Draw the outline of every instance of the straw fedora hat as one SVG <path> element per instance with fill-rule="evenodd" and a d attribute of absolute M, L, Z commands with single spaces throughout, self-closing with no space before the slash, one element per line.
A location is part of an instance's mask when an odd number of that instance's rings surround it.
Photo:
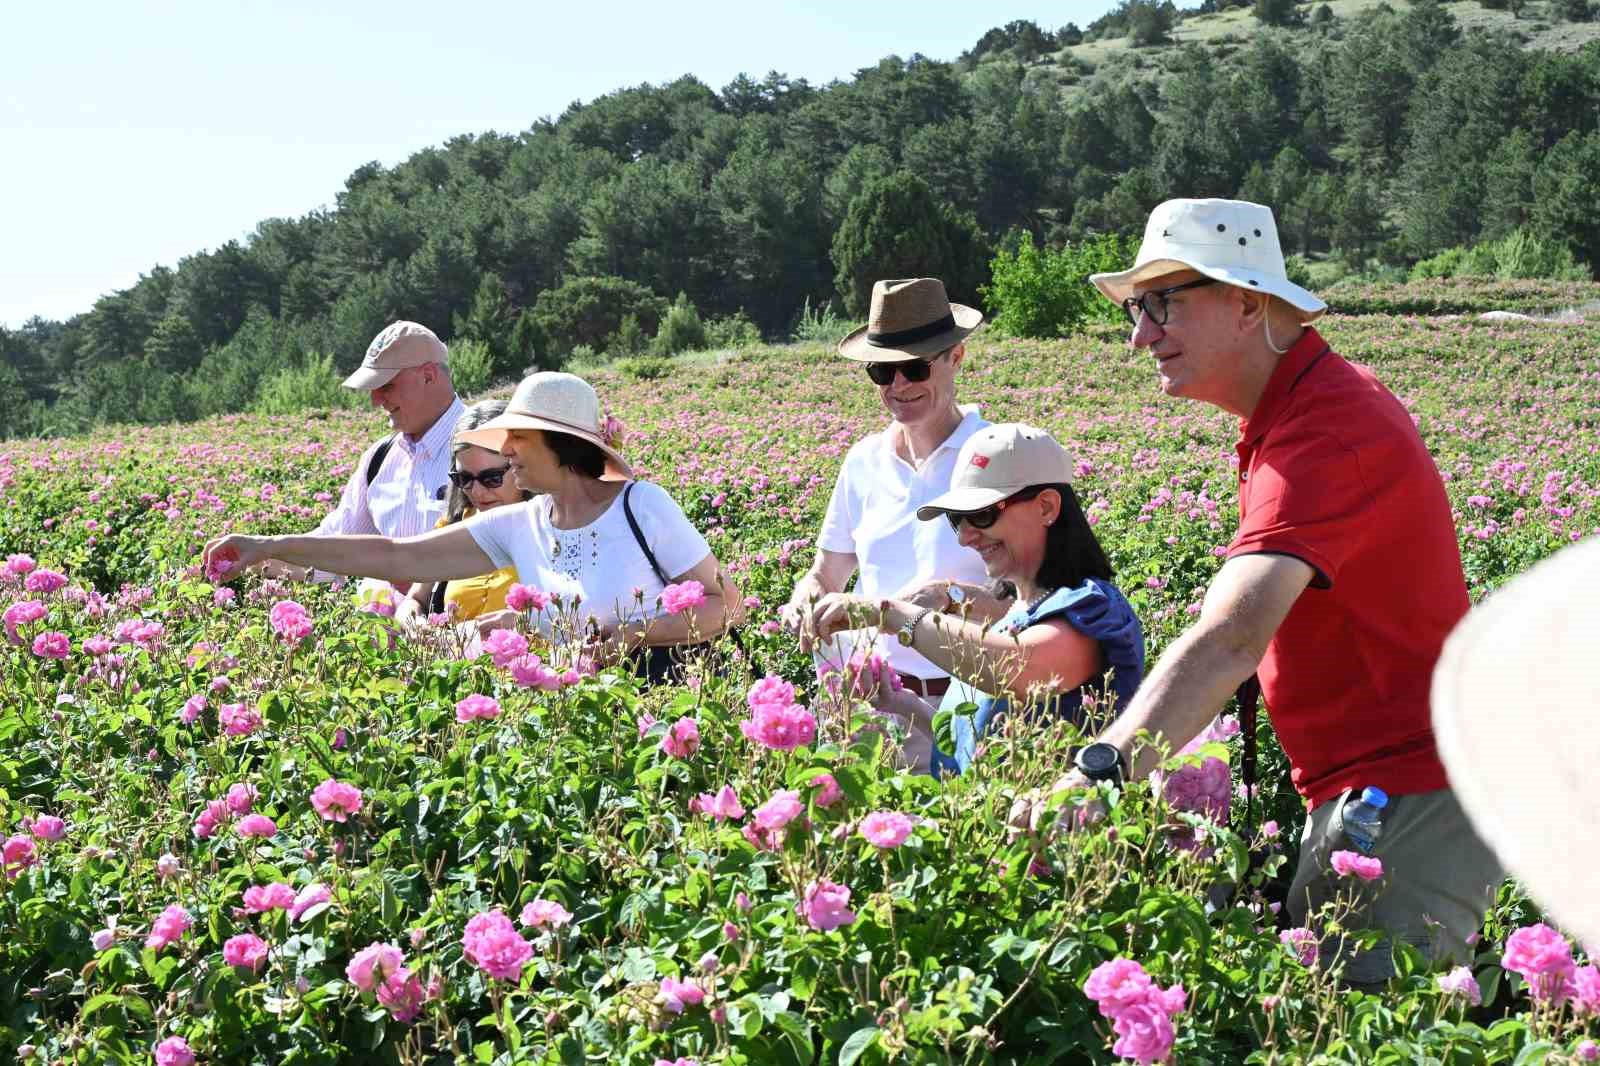
<path fill-rule="evenodd" d="M 538 372 L 524 379 L 517 387 L 503 412 L 476 429 L 455 435 L 456 441 L 499 451 L 511 430 L 545 430 L 567 434 L 591 442 L 605 454 L 607 461 L 603 480 L 626 480 L 632 477 L 631 467 L 605 436 L 598 397 L 591 385 L 575 375 L 557 372 Z"/>
<path fill-rule="evenodd" d="M 839 353 L 849 359 L 864 362 L 906 362 L 935 355 L 957 344 L 981 325 L 984 315 L 977 309 L 949 302 L 943 282 L 933 278 L 879 280 L 873 285 L 868 324 L 854 331 L 838 344 Z"/>
<path fill-rule="evenodd" d="M 1125 271 L 1093 274 L 1089 280 L 1107 297 L 1120 305 L 1140 282 L 1187 268 L 1234 286 L 1278 296 L 1302 312 L 1306 322 L 1326 312 L 1326 303 L 1304 288 L 1289 281 L 1272 211 L 1268 207 L 1244 201 L 1217 199 L 1171 199 L 1160 204 L 1151 212 L 1134 266 Z"/>
<path fill-rule="evenodd" d="M 1431 697 L 1434 732 L 1452 786 L 1477 833 L 1563 928 L 1600 947 L 1600 819 L 1595 816 L 1593 776 L 1600 764 L 1600 537 L 1592 537 L 1537 564 L 1473 609 L 1447 640 L 1434 674 Z"/>

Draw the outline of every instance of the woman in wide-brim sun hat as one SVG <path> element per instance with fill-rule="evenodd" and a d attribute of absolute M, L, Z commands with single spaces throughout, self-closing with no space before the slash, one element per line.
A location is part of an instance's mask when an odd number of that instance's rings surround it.
<path fill-rule="evenodd" d="M 743 607 L 738 589 L 677 503 L 660 486 L 632 480 L 632 469 L 617 447 L 617 423 L 602 414 L 597 394 L 586 381 L 569 373 L 541 372 L 522 380 L 502 414 L 456 438 L 464 443 L 498 450 L 506 459 L 518 487 L 538 495 L 526 502 L 504 506 L 421 536 L 399 539 L 371 536 L 224 537 L 207 545 L 206 558 L 250 566 L 275 558 L 338 573 L 411 581 L 452 580 L 514 566 L 519 583 L 558 597 L 565 610 L 537 609 L 533 620 L 545 637 L 560 641 L 589 635 L 591 653 L 601 658 L 707 640 L 742 619 Z M 660 601 L 664 587 L 698 581 L 704 599 L 675 611 Z"/>
<path fill-rule="evenodd" d="M 977 740 L 1015 706 L 1029 713 L 1060 716 L 1086 727 L 1091 701 L 1100 720 L 1108 719 L 1130 700 L 1143 675 L 1143 630 L 1129 603 L 1113 582 L 1111 568 L 1071 487 L 1072 463 L 1064 449 L 1044 430 L 1014 423 L 989 426 L 974 433 L 960 450 L 949 490 L 917 509 L 920 522 L 949 522 L 963 545 L 977 553 L 994 584 L 993 593 L 1016 603 L 1000 622 L 992 626 L 899 599 L 853 598 L 849 612 L 856 624 L 872 622 L 961 681 L 944 695 L 943 706 L 976 702 L 977 713 L 954 720 L 955 752 L 926 751 L 935 706 L 906 689 L 880 695 L 880 708 L 907 723 L 925 747 L 907 744 L 906 761 L 940 772 L 964 770 L 975 757 Z"/>

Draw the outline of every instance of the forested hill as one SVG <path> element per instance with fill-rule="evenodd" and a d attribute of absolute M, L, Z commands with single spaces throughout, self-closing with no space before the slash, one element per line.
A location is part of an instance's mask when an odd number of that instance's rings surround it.
<path fill-rule="evenodd" d="M 713 89 L 692 78 L 620 90 L 515 134 L 465 134 L 389 168 L 367 163 L 352 174 L 330 210 L 262 222 L 249 237 L 159 268 L 66 323 L 35 321 L 0 334 L 0 391 L 8 433 L 73 432 L 99 422 L 173 420 L 260 406 L 267 385 L 308 366 L 326 380 L 358 361 L 371 335 L 396 316 L 422 320 L 451 341 L 477 340 L 500 376 L 559 363 L 576 347 L 636 349 L 682 294 L 718 336 L 785 336 L 807 305 L 860 314 L 866 278 L 928 272 L 946 277 L 956 298 L 979 303 L 991 253 L 1024 230 L 1052 243 L 1110 231 L 1137 231 L 1152 204 L 1172 195 L 1239 195 L 1275 206 L 1287 248 L 1358 272 L 1521 231 L 1564 243 L 1585 264 L 1600 255 L 1600 45 L 1582 43 L 1593 30 L 1585 0 L 1493 0 L 1494 11 L 1476 3 L 1257 0 L 1243 11 L 1209 0 L 1205 14 L 1183 15 L 1167 3 L 1132 0 L 1094 25 L 1048 32 L 1027 22 L 997 28 L 954 61 L 890 57 L 846 80 L 819 87 L 775 73 Z"/>

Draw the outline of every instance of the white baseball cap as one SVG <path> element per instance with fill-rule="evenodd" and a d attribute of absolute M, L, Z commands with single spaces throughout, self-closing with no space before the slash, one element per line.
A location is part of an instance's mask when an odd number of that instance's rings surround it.
<path fill-rule="evenodd" d="M 1452 788 L 1482 839 L 1559 924 L 1592 945 L 1600 945 L 1600 819 L 1594 815 L 1594 775 L 1600 763 L 1600 537 L 1591 537 L 1544 560 L 1497 591 L 1469 613 L 1448 638 L 1433 677 L 1431 699 L 1434 733 Z"/>
<path fill-rule="evenodd" d="M 927 522 L 947 513 L 965 514 L 980 511 L 1023 490 L 1038 485 L 1071 483 L 1072 461 L 1062 446 L 1043 430 L 1019 423 L 990 425 L 973 433 L 959 450 L 949 490 L 918 509 L 917 518 Z"/>
<path fill-rule="evenodd" d="M 1273 215 L 1269 207 L 1249 202 L 1219 199 L 1172 199 L 1159 204 L 1151 213 L 1134 266 L 1126 271 L 1090 275 L 1090 280 L 1106 297 L 1119 304 L 1132 295 L 1135 286 L 1152 278 L 1187 268 L 1228 284 L 1278 296 L 1305 314 L 1307 322 L 1326 312 L 1326 302 L 1288 279 Z"/>

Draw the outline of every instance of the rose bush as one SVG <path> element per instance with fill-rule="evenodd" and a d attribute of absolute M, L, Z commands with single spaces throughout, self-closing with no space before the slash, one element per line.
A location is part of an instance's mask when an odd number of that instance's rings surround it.
<path fill-rule="evenodd" d="M 809 659 L 773 630 L 772 614 L 805 566 L 839 456 L 883 417 L 858 371 L 805 352 L 761 351 L 640 385 L 602 377 L 599 389 L 632 427 L 629 458 L 680 500 L 752 599 L 742 651 L 725 642 L 678 687 L 646 690 L 616 671 L 584 672 L 522 631 L 468 661 L 425 642 L 393 641 L 385 618 L 359 610 L 347 590 L 198 572 L 198 545 L 226 528 L 284 532 L 312 525 L 377 429 L 370 415 L 223 419 L 203 427 L 125 430 L 71 442 L 10 442 L 0 456 L 1 692 L 0 1056 L 25 1045 L 47 1062 L 537 1062 L 827 1063 L 1146 1060 L 1513 1061 L 1522 1055 L 1571 1056 L 1596 1035 L 1594 962 L 1556 932 L 1529 934 L 1542 917 L 1509 885 L 1474 959 L 1431 971 L 1410 951 L 1384 997 L 1344 992 L 1316 949 L 1339 905 L 1284 939 L 1268 884 L 1292 863 L 1303 814 L 1266 728 L 1254 841 L 1216 821 L 1237 811 L 1237 738 L 1221 727 L 1165 770 L 1170 789 L 1134 782 L 1094 826 L 1038 847 L 1003 828 L 1014 794 L 1055 778 L 1078 739 L 1068 730 L 1007 724 L 968 775 L 940 782 L 900 772 L 858 713 L 856 685 L 817 685 Z M 1330 320 L 1324 331 L 1347 355 L 1373 364 L 1411 408 L 1448 481 L 1475 596 L 1600 524 L 1600 329 L 1376 318 Z M 1055 343 L 976 341 L 960 389 L 990 417 L 1046 425 L 1072 449 L 1079 492 L 1158 653 L 1192 616 L 1235 520 L 1232 420 L 1152 396 L 1145 361 L 1105 333 Z M 525 589 L 518 610 L 560 611 L 542 590 Z M 33 652 L 43 634 L 61 634 L 66 657 Z M 1354 865 L 1348 895 L 1368 888 Z"/>

